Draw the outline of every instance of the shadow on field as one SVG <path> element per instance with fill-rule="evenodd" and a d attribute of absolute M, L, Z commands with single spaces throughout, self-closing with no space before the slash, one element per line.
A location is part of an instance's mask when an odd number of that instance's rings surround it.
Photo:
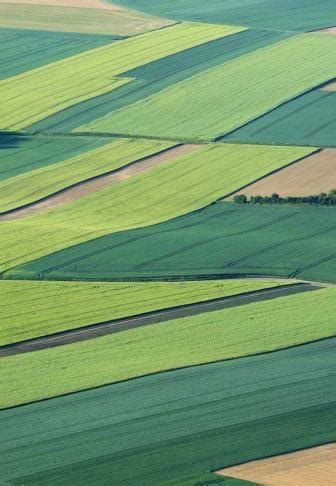
<path fill-rule="evenodd" d="M 20 134 L 16 132 L 10 132 L 0 131 L 0 150 L 3 149 L 15 148 L 26 141 L 27 140 L 27 136 Z"/>

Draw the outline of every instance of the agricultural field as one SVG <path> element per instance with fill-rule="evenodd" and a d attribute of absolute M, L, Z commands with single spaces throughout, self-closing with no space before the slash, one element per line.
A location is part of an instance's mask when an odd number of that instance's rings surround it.
<path fill-rule="evenodd" d="M 50 207 L 48 212 L 19 220 L 1 222 L 1 230 L 0 242 L 1 256 L 0 271 L 4 271 L 18 265 L 72 245 L 114 232 L 140 227 L 153 225 L 200 209 L 227 195 L 259 178 L 311 153 L 313 149 L 298 147 L 277 147 L 215 144 L 200 146 L 190 153 L 185 154 L 143 173 L 54 209 Z M 151 193 L 150 200 L 147 193 Z M 17 246 L 13 252 L 13 245 Z"/>
<path fill-rule="evenodd" d="M 287 101 L 335 77 L 335 70 L 333 64 L 336 60 L 336 37 L 311 34 L 305 34 L 286 39 L 231 61 L 231 62 L 205 71 L 134 104 L 79 128 L 78 131 L 124 133 L 131 135 L 165 137 L 204 140 L 213 140 L 225 135 L 268 112 Z"/>
<path fill-rule="evenodd" d="M 123 278 L 178 277 L 199 276 L 264 275 L 273 276 L 292 277 L 336 283 L 336 254 L 335 250 L 336 216 L 336 208 L 244 205 L 219 202 L 202 210 L 155 226 L 107 235 L 54 253 L 3 273 L 6 278 L 20 278 L 70 280 L 110 280 Z"/>
<path fill-rule="evenodd" d="M 326 149 L 312 155 L 261 180 L 244 189 L 242 192 L 247 196 L 266 195 L 270 196 L 275 193 L 283 197 L 298 196 L 306 196 L 323 192 L 327 193 L 336 187 L 336 150 L 332 149 Z"/>
<path fill-rule="evenodd" d="M 333 484 L 335 472 L 336 406 L 335 378 L 336 368 L 336 198 L 329 191 L 336 190 L 336 6 L 334 0 L 207 0 L 0 0 L 0 98 L 0 485 L 77 486 L 316 486 Z"/>

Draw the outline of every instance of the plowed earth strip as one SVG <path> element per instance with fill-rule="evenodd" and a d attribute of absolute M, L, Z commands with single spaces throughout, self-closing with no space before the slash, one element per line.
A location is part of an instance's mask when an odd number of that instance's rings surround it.
<path fill-rule="evenodd" d="M 98 337 L 120 332 L 131 329 L 149 325 L 162 323 L 171 320 L 229 308 L 248 304 L 287 296 L 310 291 L 321 289 L 321 285 L 309 283 L 298 283 L 274 288 L 240 294 L 236 296 L 216 299 L 210 301 L 199 303 L 195 303 L 164 310 L 153 312 L 131 317 L 109 321 L 72 330 L 2 346 L 0 348 L 0 357 L 4 357 L 46 349 L 91 339 Z"/>
<path fill-rule="evenodd" d="M 130 178 L 161 164 L 166 163 L 194 150 L 200 146 L 187 144 L 173 147 L 161 152 L 134 162 L 122 168 L 90 179 L 76 184 L 40 200 L 26 205 L 0 214 L 0 221 L 5 221 L 19 219 L 46 212 L 98 191 L 106 187 Z"/>

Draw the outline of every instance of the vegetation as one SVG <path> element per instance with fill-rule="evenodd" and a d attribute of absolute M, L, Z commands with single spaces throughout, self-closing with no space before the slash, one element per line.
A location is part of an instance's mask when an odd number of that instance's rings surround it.
<path fill-rule="evenodd" d="M 0 270 L 5 270 L 69 246 L 117 231 L 156 224 L 199 209 L 265 175 L 311 153 L 312 149 L 289 147 L 274 147 L 218 144 L 198 147 L 190 153 L 115 185 L 101 190 L 48 213 L 16 221 L 2 222 L 0 239 L 1 249 L 1 261 Z"/>
<path fill-rule="evenodd" d="M 333 66 L 336 61 L 336 37 L 311 34 L 305 34 L 284 40 L 241 57 L 223 65 L 205 71 L 134 104 L 79 128 L 80 131 L 123 133 L 128 135 L 164 137 L 195 140 L 212 140 L 225 135 L 252 120 L 275 108 L 286 101 L 311 89 L 335 76 Z"/>
<path fill-rule="evenodd" d="M 238 32 L 243 29 L 217 25 L 197 24 L 185 23 L 151 32 L 84 52 L 18 75 L 5 80 L 0 81 L 0 92 L 3 96 L 4 100 L 0 108 L 0 127 L 5 130 L 21 130 L 51 115 L 88 99 L 102 95 L 132 81 L 132 78 L 122 77 L 116 77 L 129 70 L 163 57 L 211 40 Z"/>
<path fill-rule="evenodd" d="M 265 143 L 267 144 L 282 143 L 294 145 L 310 145 L 320 147 L 334 147 L 336 134 L 335 128 L 336 96 L 336 92 L 327 92 L 320 89 L 316 89 L 301 96 L 293 99 L 255 120 L 229 134 L 222 139 L 225 140 L 231 140 L 237 143 L 241 142 L 248 143 Z"/>
<path fill-rule="evenodd" d="M 178 282 L 164 283 L 157 282 L 137 283 L 120 283 L 56 282 L 0 281 L 0 310 L 2 318 L 2 325 L 0 331 L 0 346 L 11 343 L 88 325 L 186 304 L 204 301 L 277 286 L 280 283 L 269 281 L 235 280 L 231 281 Z"/>
<path fill-rule="evenodd" d="M 324 206 L 336 206 L 336 188 L 326 193 L 320 193 L 319 195 L 282 197 L 275 193 L 270 196 L 262 196 L 260 195 L 252 196 L 248 199 L 247 195 L 241 194 L 235 195 L 233 198 L 234 202 L 240 204 L 276 204 L 274 205 L 295 204 L 293 205 L 302 204 Z"/>
<path fill-rule="evenodd" d="M 171 0 L 167 2 L 163 0 L 122 0 L 118 0 L 118 3 L 131 8 L 136 8 L 145 12 L 179 20 L 199 20 L 216 23 L 221 22 L 278 30 L 303 31 L 315 30 L 336 24 L 336 14 L 334 6 L 334 0 L 320 0 L 318 5 L 310 0 L 298 0 L 294 3 L 290 0 L 284 0 L 280 2 L 276 0 L 259 1 L 248 2 L 244 0 L 227 0 L 223 2 L 216 0 L 207 0 L 206 8 L 203 0 L 194 0 L 190 3 L 183 0 Z"/>
<path fill-rule="evenodd" d="M 252 304 L 170 321 L 166 323 L 151 325 L 65 346 L 5 358 L 1 359 L 2 371 L 0 382 L 2 391 L 0 406 L 5 407 L 38 400 L 150 374 L 205 363 L 235 358 L 267 352 L 333 336 L 335 332 L 336 292 L 331 288 Z"/>
<path fill-rule="evenodd" d="M 2 437 L 0 474 L 3 479 L 18 484 L 74 484 L 79 481 L 100 485 L 108 478 L 111 484 L 127 483 L 144 484 L 151 486 L 195 486 L 195 480 L 211 479 L 204 472 L 247 461 L 332 441 L 335 425 L 335 413 L 331 413 L 336 399 L 331 370 L 335 360 L 335 338 L 325 341 L 263 355 L 160 374 L 62 397 L 2 412 L 0 431 Z M 328 394 L 321 393 L 322 386 L 329 390 Z M 87 447 L 94 442 L 95 447 Z"/>
<path fill-rule="evenodd" d="M 148 140 L 117 139 L 94 150 L 83 153 L 72 158 L 37 169 L 0 182 L 0 211 L 4 212 L 33 202 L 48 196 L 74 184 L 120 168 L 138 160 L 169 148 L 173 144 Z"/>
<path fill-rule="evenodd" d="M 336 264 L 335 241 L 336 211 L 334 207 L 236 204 L 219 202 L 201 210 L 155 226 L 110 234 L 60 251 L 13 269 L 4 275 L 8 278 L 26 278 L 110 280 L 116 278 L 136 278 L 178 276 L 223 275 L 263 275 L 305 278 L 309 280 L 336 282 Z"/>

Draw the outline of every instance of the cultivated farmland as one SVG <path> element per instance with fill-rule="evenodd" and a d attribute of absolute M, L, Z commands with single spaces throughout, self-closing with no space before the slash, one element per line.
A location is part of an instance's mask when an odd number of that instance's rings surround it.
<path fill-rule="evenodd" d="M 204 207 L 246 185 L 252 181 L 311 153 L 312 149 L 303 148 L 224 145 L 219 144 L 200 147 L 190 153 L 113 186 L 101 190 L 48 213 L 17 221 L 10 221 L 1 223 L 2 230 L 0 239 L 1 251 L 1 270 L 6 270 L 12 267 L 74 244 L 117 231 L 156 224 Z M 14 259 L 12 245 L 16 245 Z M 150 191 L 151 198 L 146 197 Z"/>
<path fill-rule="evenodd" d="M 27 484 L 70 484 L 88 478 L 91 483 L 99 483 L 102 476 L 115 484 L 125 482 L 142 484 L 144 476 L 147 485 L 195 485 L 200 477 L 211 480 L 203 471 L 218 469 L 218 464 L 226 466 L 306 447 L 332 440 L 335 423 L 335 392 L 330 371 L 335 362 L 335 338 L 325 341 L 263 355 L 169 372 L 12 409 L 2 412 L 1 431 L 1 451 L 0 476 L 7 480 L 23 481 Z M 321 386 L 330 387 L 329 397 L 320 393 Z M 27 435 L 22 435 L 22 430 L 30 431 Z M 95 448 L 86 447 L 94 442 Z M 119 436 L 120 440 L 108 440 Z"/>
<path fill-rule="evenodd" d="M 147 135 L 176 138 L 210 140 L 220 137 L 273 109 L 285 102 L 319 85 L 335 76 L 336 48 L 336 37 L 308 34 L 293 37 L 234 60 L 227 64 L 210 69 L 133 105 L 78 129 L 82 131 L 122 133 L 141 136 Z"/>
<path fill-rule="evenodd" d="M 3 372 L 0 383 L 4 393 L 0 400 L 0 406 L 5 407 L 37 400 L 115 382 L 127 380 L 136 377 L 178 368 L 262 353 L 301 344 L 335 335 L 335 324 L 334 317 L 336 310 L 335 289 L 325 289 L 317 291 L 248 305 L 169 321 L 165 323 L 142 327 L 82 342 L 15 356 L 1 358 Z M 277 323 L 269 326 L 269 317 L 272 313 L 277 315 Z M 50 382 L 50 372 L 54 378 Z"/>
<path fill-rule="evenodd" d="M 335 349 L 336 345 L 336 208 L 334 195 L 300 198 L 295 197 L 336 189 L 336 94 L 333 88 L 336 78 L 336 5 L 334 0 L 110 0 L 0 0 L 0 353 L 0 484 L 35 486 L 259 486 L 278 481 L 295 486 L 330 484 L 329 459 L 314 466 L 314 477 L 295 458 L 296 471 L 279 472 L 279 457 L 291 453 L 311 463 L 309 450 L 336 441 Z M 289 198 L 262 197 L 251 200 L 233 195 L 276 193 Z M 244 479 L 229 476 L 242 466 L 250 475 Z"/>

